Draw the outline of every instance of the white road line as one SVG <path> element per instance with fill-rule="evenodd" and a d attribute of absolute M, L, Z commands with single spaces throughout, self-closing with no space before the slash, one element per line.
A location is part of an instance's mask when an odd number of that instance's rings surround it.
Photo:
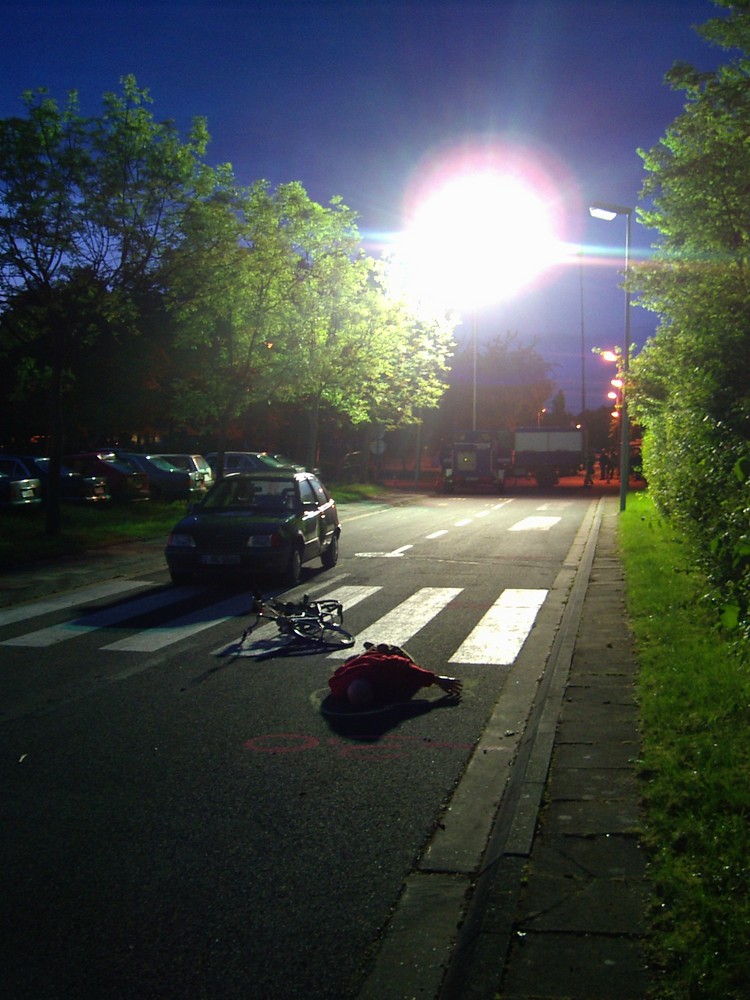
<path fill-rule="evenodd" d="M 403 556 L 404 552 L 413 547 L 413 544 L 407 544 L 389 552 L 358 552 L 354 555 L 358 557 L 371 558 L 379 557 L 384 558 L 395 558 Z"/>
<path fill-rule="evenodd" d="M 174 603 L 188 597 L 201 592 L 201 588 L 189 588 L 183 587 L 170 589 L 157 594 L 152 594 L 133 601 L 74 619 L 3 641 L 0 645 L 32 647 L 46 647 L 109 626 Z"/>
<path fill-rule="evenodd" d="M 0 611 L 0 626 L 11 624 L 57 611 L 89 603 L 93 601 L 147 586 L 154 586 L 153 582 L 138 580 L 118 580 L 107 583 L 88 586 L 66 594 L 51 598 L 32 602 Z"/>
<path fill-rule="evenodd" d="M 516 523 L 508 528 L 509 531 L 547 531 L 561 520 L 561 517 L 541 516 L 530 516 Z"/>
<path fill-rule="evenodd" d="M 463 588 L 422 588 L 357 636 L 357 649 L 364 641 L 380 642 L 403 645 L 426 625 L 461 592 Z M 349 650 L 340 650 L 331 654 L 328 659 L 343 659 L 352 654 Z"/>
<path fill-rule="evenodd" d="M 448 662 L 461 664 L 482 663 L 497 665 L 511 665 L 523 645 L 548 592 L 544 589 L 509 589 L 504 591 Z"/>
<path fill-rule="evenodd" d="M 222 602 L 199 609 L 171 621 L 163 626 L 145 629 L 125 638 L 104 646 L 103 649 L 119 651 L 154 652 L 180 640 L 216 625 L 247 613 L 249 605 L 248 594 L 234 596 Z"/>
<path fill-rule="evenodd" d="M 442 529 L 434 532 L 425 536 L 425 540 L 432 540 L 442 536 L 448 533 L 448 529 Z"/>
<path fill-rule="evenodd" d="M 454 527 L 460 527 L 465 526 L 472 523 L 472 518 L 465 518 L 455 522 Z"/>

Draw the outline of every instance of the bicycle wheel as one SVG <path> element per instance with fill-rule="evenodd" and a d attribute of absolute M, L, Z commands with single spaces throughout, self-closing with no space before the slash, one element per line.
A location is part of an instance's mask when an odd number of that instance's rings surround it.
<path fill-rule="evenodd" d="M 305 641 L 311 642 L 331 648 L 348 648 L 354 645 L 355 638 L 339 625 L 318 620 L 302 620 L 298 619 L 293 622 L 292 631 L 296 637 Z"/>

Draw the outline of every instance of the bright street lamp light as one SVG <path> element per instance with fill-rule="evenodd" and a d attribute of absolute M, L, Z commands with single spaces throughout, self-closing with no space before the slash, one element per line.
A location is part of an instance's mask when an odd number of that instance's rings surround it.
<path fill-rule="evenodd" d="M 590 206 L 589 210 L 591 217 L 612 221 L 618 216 L 626 216 L 625 254 L 625 339 L 620 358 L 622 379 L 620 417 L 621 421 L 620 470 L 620 510 L 625 511 L 629 479 L 630 454 L 629 439 L 629 427 L 626 392 L 626 386 L 629 367 L 630 335 L 630 294 L 628 284 L 632 208 L 606 203 L 595 203 Z"/>
<path fill-rule="evenodd" d="M 506 148 L 500 144 L 467 142 L 439 156 L 421 176 L 410 192 L 406 225 L 396 243 L 394 256 L 407 302 L 412 303 L 417 315 L 435 316 L 462 310 L 471 314 L 471 348 L 473 359 L 472 428 L 477 425 L 477 342 L 478 310 L 514 297 L 564 258 L 564 247 L 557 234 L 563 204 L 556 186 L 536 162 L 520 148 Z"/>

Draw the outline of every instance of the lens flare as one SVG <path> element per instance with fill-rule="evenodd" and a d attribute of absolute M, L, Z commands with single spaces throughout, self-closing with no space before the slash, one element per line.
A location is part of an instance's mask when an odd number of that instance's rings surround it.
<path fill-rule="evenodd" d="M 420 176 L 408 195 L 406 226 L 397 242 L 396 257 L 405 294 L 409 300 L 435 312 L 477 308 L 512 297 L 570 254 L 557 232 L 561 223 L 561 198 L 547 173 L 522 150 L 484 146 L 475 151 L 465 146 L 443 158 Z"/>

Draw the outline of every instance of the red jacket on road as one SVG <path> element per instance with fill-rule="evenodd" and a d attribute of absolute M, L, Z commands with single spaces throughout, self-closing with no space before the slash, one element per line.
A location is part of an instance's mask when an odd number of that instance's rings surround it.
<path fill-rule="evenodd" d="M 432 685 L 437 679 L 438 675 L 420 666 L 405 656 L 382 652 L 372 649 L 360 655 L 352 657 L 336 670 L 329 680 L 329 685 L 332 695 L 337 698 L 346 698 L 349 685 L 355 680 L 364 680 L 370 685 L 379 704 L 405 701 L 413 697 L 419 689 Z"/>

